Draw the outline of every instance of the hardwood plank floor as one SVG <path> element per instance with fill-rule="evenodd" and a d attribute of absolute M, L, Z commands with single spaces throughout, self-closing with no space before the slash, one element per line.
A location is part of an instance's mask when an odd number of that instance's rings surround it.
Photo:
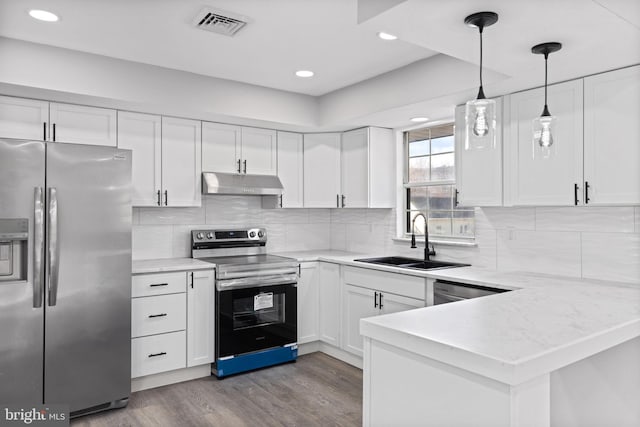
<path fill-rule="evenodd" d="M 127 408 L 82 417 L 72 420 L 71 426 L 78 427 L 145 426 L 295 426 L 360 426 L 362 422 L 362 371 L 322 353 L 312 353 L 298 358 L 297 362 L 268 368 L 219 380 L 214 376 L 133 393 Z"/>

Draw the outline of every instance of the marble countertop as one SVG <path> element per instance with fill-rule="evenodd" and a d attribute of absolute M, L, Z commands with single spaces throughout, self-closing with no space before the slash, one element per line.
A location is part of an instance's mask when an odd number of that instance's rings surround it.
<path fill-rule="evenodd" d="M 336 262 L 341 264 L 438 279 L 443 279 L 506 289 L 512 291 L 481 298 L 368 318 L 361 320 L 361 332 L 364 336 L 509 384 L 515 385 L 583 359 L 640 335 L 640 283 L 634 284 L 576 279 L 528 273 L 490 271 L 472 267 L 465 267 L 426 271 L 374 265 L 353 261 L 372 255 L 329 251 L 302 252 L 285 254 L 300 260 Z"/>
<path fill-rule="evenodd" d="M 464 267 L 425 271 L 363 263 L 353 260 L 381 255 L 328 250 L 279 252 L 273 254 L 295 258 L 301 262 L 322 261 L 429 278 L 449 280 L 508 289 L 513 291 L 470 300 L 362 319 L 360 329 L 364 336 L 509 384 L 518 384 L 583 359 L 640 335 L 640 283 L 633 284 L 575 279 L 528 273 L 490 271 L 472 267 Z M 133 261 L 133 274 L 213 268 L 211 264 L 189 258 Z"/>
<path fill-rule="evenodd" d="M 197 259 L 189 258 L 169 258 L 165 259 L 134 260 L 132 263 L 132 274 L 160 273 L 165 272 L 192 270 L 200 270 L 213 269 L 214 265 Z"/>

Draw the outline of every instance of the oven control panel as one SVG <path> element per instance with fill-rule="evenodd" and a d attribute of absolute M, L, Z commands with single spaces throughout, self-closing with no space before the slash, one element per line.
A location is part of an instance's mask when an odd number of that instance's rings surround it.
<path fill-rule="evenodd" d="M 192 246 L 196 246 L 201 247 L 205 244 L 210 244 L 214 248 L 216 244 L 235 243 L 239 244 L 246 243 L 251 244 L 262 243 L 266 243 L 267 239 L 267 233 L 266 228 L 257 227 L 253 228 L 223 229 L 191 230 L 191 238 Z"/>

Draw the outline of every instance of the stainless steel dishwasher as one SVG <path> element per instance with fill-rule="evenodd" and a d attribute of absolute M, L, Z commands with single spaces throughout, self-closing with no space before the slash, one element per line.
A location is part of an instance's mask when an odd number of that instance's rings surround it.
<path fill-rule="evenodd" d="M 436 280 L 434 284 L 434 305 L 442 304 L 491 295 L 498 293 L 508 292 L 510 290 L 489 287 L 485 286 L 460 283 L 442 280 Z"/>

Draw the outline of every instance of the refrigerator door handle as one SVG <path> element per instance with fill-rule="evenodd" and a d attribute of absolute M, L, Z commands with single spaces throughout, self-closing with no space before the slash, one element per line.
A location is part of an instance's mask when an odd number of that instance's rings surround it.
<path fill-rule="evenodd" d="M 57 192 L 56 188 L 49 188 L 49 205 L 48 228 L 48 256 L 48 273 L 48 306 L 55 306 L 57 302 L 58 281 L 59 261 L 58 228 L 58 211 Z"/>
<path fill-rule="evenodd" d="M 43 289 L 42 280 L 42 262 L 44 242 L 44 212 L 43 187 L 34 187 L 34 233 L 33 256 L 33 307 L 38 308 L 42 306 Z"/>

